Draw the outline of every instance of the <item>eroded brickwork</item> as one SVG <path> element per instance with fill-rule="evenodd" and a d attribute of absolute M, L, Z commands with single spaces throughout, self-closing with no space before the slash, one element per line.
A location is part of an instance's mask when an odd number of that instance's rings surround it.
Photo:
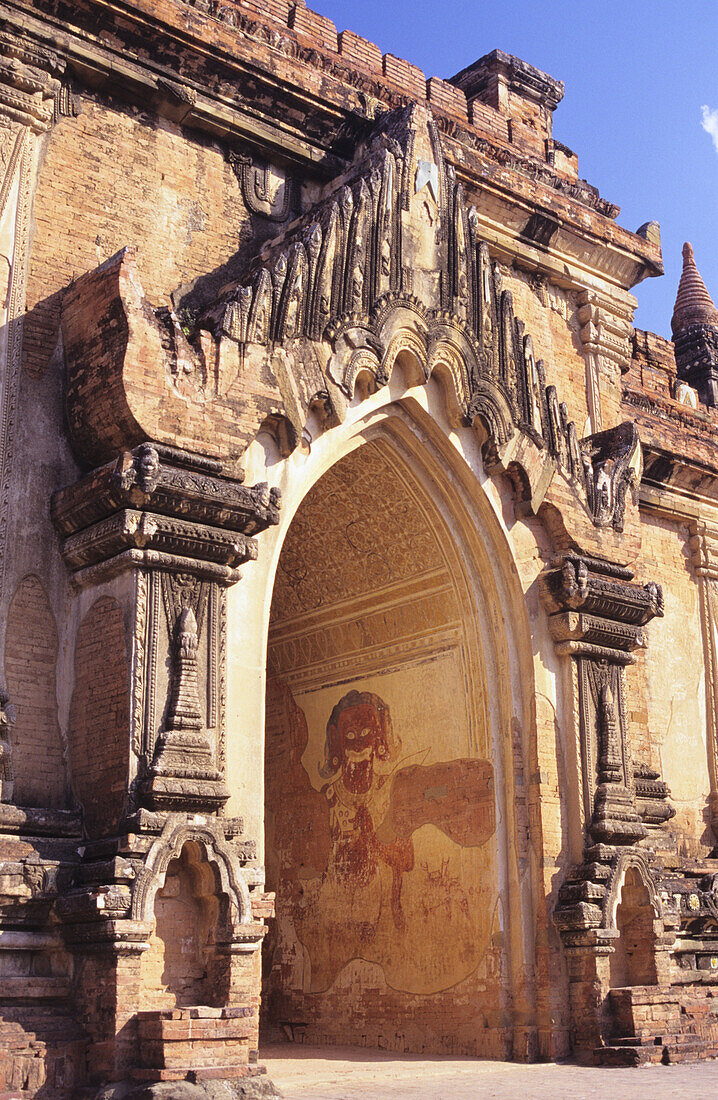
<path fill-rule="evenodd" d="M 75 672 L 68 733 L 73 791 L 82 808 L 86 827 L 91 836 L 111 833 L 117 829 L 125 803 L 128 777 L 127 729 L 129 717 L 129 678 L 126 654 L 126 644 L 121 608 L 113 598 L 102 597 L 93 604 L 79 626 L 75 649 Z"/>
<path fill-rule="evenodd" d="M 45 806 L 63 809 L 67 804 L 67 786 L 65 760 L 59 727 L 56 676 L 58 653 L 58 636 L 53 614 L 40 579 L 33 574 L 23 578 L 14 594 L 8 615 L 4 667 L 8 690 L 18 711 L 12 733 L 13 765 L 15 776 L 14 799 L 20 806 Z"/>
<path fill-rule="evenodd" d="M 223 268 L 252 233 L 251 223 L 241 198 L 239 184 L 219 145 L 149 112 L 100 101 L 84 94 L 74 97 L 76 117 L 62 119 L 47 138 L 37 188 L 34 244 L 28 273 L 27 302 L 28 314 L 24 326 L 23 366 L 33 377 L 44 373 L 58 336 L 62 292 L 78 275 L 97 266 L 123 247 L 138 247 L 139 271 L 143 284 L 156 304 L 168 304 L 170 293 L 204 275 L 220 285 L 229 277 Z"/>

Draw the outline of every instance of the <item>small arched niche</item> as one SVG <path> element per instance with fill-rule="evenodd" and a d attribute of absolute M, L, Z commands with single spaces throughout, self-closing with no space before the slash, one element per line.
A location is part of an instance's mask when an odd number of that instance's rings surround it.
<path fill-rule="evenodd" d="M 655 917 L 648 889 L 636 867 L 627 867 L 616 910 L 616 925 L 619 935 L 614 945 L 614 951 L 610 958 L 610 968 L 611 986 L 615 988 L 642 985 L 652 985 L 657 983 L 654 922 Z"/>
<path fill-rule="evenodd" d="M 156 1010 L 193 1005 L 223 1005 L 224 985 L 218 973 L 217 934 L 222 922 L 226 901 L 221 894 L 216 871 L 206 859 L 199 844 L 193 841 L 186 841 L 177 857 L 168 864 L 163 883 L 156 893 L 154 901 L 154 925 L 149 941 L 149 948 L 141 957 L 141 1009 Z"/>

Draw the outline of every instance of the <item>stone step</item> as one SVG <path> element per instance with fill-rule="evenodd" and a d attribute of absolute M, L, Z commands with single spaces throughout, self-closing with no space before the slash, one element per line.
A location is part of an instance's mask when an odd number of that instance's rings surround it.
<path fill-rule="evenodd" d="M 718 1057 L 718 1040 L 709 1040 L 690 1032 L 680 1034 L 634 1037 L 633 1039 L 622 1037 L 614 1039 L 606 1047 L 595 1048 L 593 1054 L 594 1064 L 601 1066 L 638 1066 L 648 1064 L 674 1064 Z"/>

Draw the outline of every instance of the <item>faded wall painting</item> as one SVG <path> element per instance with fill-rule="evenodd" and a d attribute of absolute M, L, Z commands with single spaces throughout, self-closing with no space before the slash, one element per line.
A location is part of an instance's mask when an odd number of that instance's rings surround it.
<path fill-rule="evenodd" d="M 268 887 L 277 891 L 277 917 L 265 954 L 265 1003 L 275 1025 L 299 1021 L 330 1040 L 338 1013 L 345 1037 L 361 1039 L 383 1015 L 382 995 L 393 1012 L 426 1012 L 432 999 L 462 983 L 476 983 L 498 1003 L 499 980 L 495 785 L 486 714 L 488 699 L 479 661 L 468 640 L 471 620 L 452 573 L 452 565 L 418 488 L 391 471 L 391 508 L 387 517 L 383 484 L 390 456 L 372 443 L 341 462 L 309 493 L 288 533 L 277 578 L 270 631 L 267 699 L 266 830 Z M 370 978 L 377 995 L 352 1002 L 351 990 Z M 420 539 L 423 552 L 416 558 L 403 548 Z M 372 540 L 357 537 L 358 524 L 370 524 Z M 385 535 L 398 532 L 393 551 Z M 300 603 L 310 593 L 307 611 Z M 467 1018 L 477 1006 L 467 1003 Z"/>

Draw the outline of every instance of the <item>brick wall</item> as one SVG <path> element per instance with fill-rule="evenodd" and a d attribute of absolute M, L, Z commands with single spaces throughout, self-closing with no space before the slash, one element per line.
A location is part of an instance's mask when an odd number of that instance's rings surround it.
<path fill-rule="evenodd" d="M 706 830 L 703 815 L 710 787 L 706 738 L 706 704 L 703 649 L 698 584 L 691 570 L 688 525 L 644 512 L 642 516 L 642 552 L 637 577 L 642 583 L 652 579 L 663 585 L 665 596 L 665 615 L 647 625 L 647 647 L 636 665 L 627 668 L 630 729 L 635 760 L 656 765 L 671 789 L 676 816 L 669 824 L 669 831 L 676 836 L 682 854 L 694 856 L 707 855 L 713 840 Z"/>
<path fill-rule="evenodd" d="M 129 676 L 121 611 L 116 601 L 103 596 L 95 602 L 84 618 L 78 631 L 75 649 L 75 677 L 70 716 L 69 738 L 72 788 L 83 809 L 85 827 L 92 837 L 116 830 L 124 806 L 128 766 L 129 738 Z"/>
<path fill-rule="evenodd" d="M 47 596 L 38 577 L 29 574 L 21 580 L 12 599 L 8 616 L 4 666 L 7 686 L 11 701 L 16 706 L 16 722 L 12 732 L 13 760 L 15 775 L 14 800 L 21 805 L 63 808 L 66 804 L 66 775 L 57 712 L 56 681 L 56 664 L 58 652 L 58 636 L 54 618 Z"/>
<path fill-rule="evenodd" d="M 57 338 L 62 288 L 127 245 L 136 246 L 140 276 L 148 299 L 157 305 L 166 304 L 169 292 L 223 266 L 251 231 L 237 181 L 219 145 L 141 111 L 120 108 L 83 98 L 78 117 L 62 119 L 49 136 L 35 200 L 35 231 L 28 278 L 23 362 L 26 371 L 36 377 L 44 374 Z"/>

